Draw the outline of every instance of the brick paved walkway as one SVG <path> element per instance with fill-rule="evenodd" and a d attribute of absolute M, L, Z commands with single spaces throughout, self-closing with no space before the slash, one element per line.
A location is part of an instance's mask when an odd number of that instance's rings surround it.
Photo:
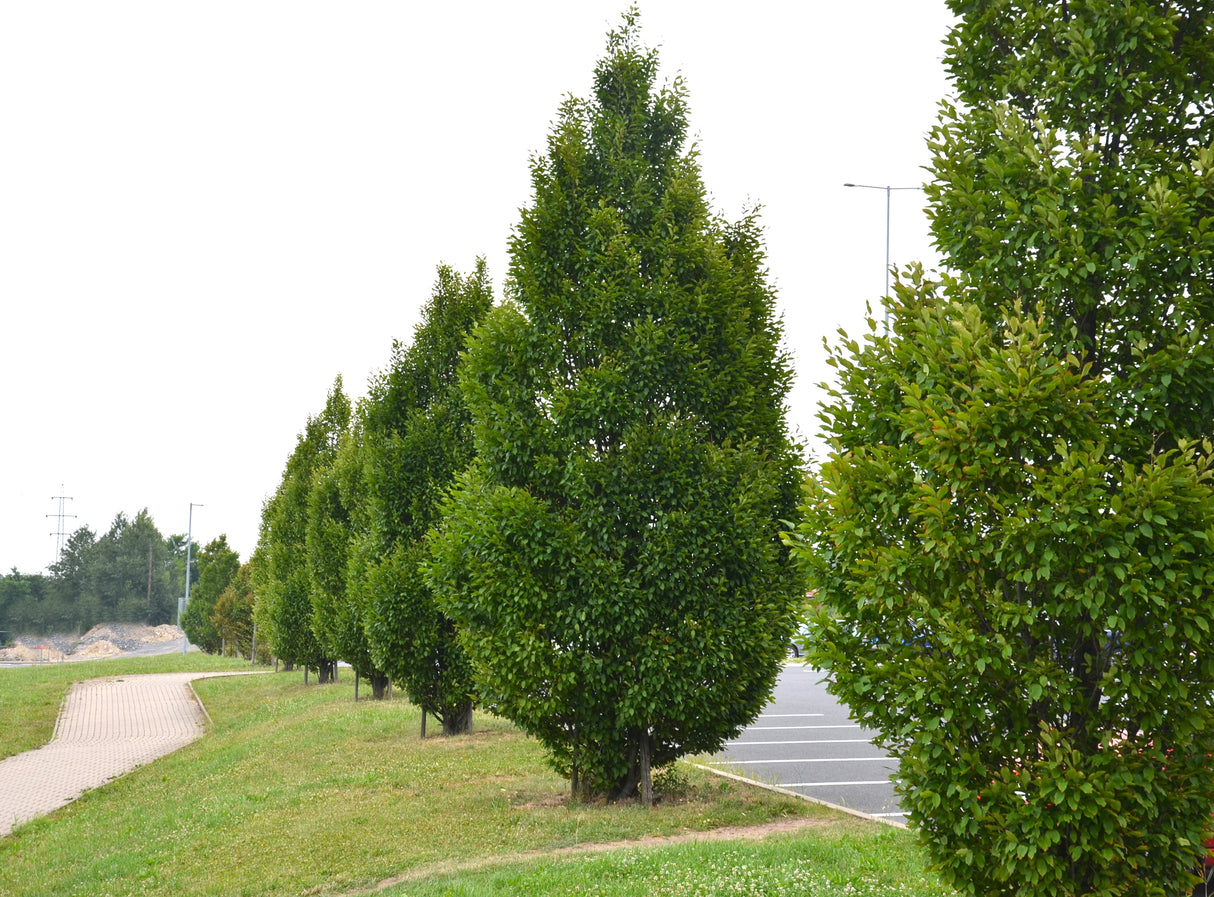
<path fill-rule="evenodd" d="M 93 679 L 73 685 L 61 710 L 52 739 L 46 746 L 0 761 L 0 838 L 9 834 L 16 826 L 70 803 L 85 792 L 182 747 L 201 736 L 206 715 L 189 683 L 215 673 L 170 673 Z"/>

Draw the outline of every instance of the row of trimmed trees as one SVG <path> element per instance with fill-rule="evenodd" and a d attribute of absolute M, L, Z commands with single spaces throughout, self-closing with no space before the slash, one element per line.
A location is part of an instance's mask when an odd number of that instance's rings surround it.
<path fill-rule="evenodd" d="M 321 414 L 309 420 L 265 509 L 253 566 L 259 626 L 283 660 L 327 670 L 340 657 L 381 688 L 390 679 L 449 732 L 466 731 L 476 703 L 511 719 L 540 740 L 576 796 L 652 797 L 651 770 L 688 753 L 714 751 L 756 717 L 770 695 L 804 592 L 778 537 L 784 521 L 795 519 L 800 477 L 798 451 L 787 434 L 783 404 L 791 379 L 754 215 L 732 224 L 710 214 L 694 151 L 686 146 L 686 100 L 680 83 L 656 88 L 657 54 L 639 45 L 635 11 L 610 37 L 591 100 L 568 100 L 532 170 L 534 194 L 510 243 L 509 301 L 494 308 L 484 263 L 464 277 L 443 266 L 410 345 L 395 344 L 391 362 L 353 410 L 338 379 Z"/>
<path fill-rule="evenodd" d="M 962 894 L 1172 894 L 1191 884 L 1211 829 L 1214 775 L 1214 339 L 1214 9 L 1196 0 L 948 0 L 958 19 L 946 46 L 956 96 L 932 134 L 931 222 L 950 272 L 937 281 L 909 269 L 889 305 L 891 327 L 829 351 L 840 378 L 821 415 L 832 453 L 809 477 L 798 524 L 798 464 L 781 412 L 789 378 L 754 219 L 728 224 L 708 214 L 694 154 L 685 149 L 685 99 L 680 86 L 655 91 L 656 54 L 637 46 L 635 12 L 611 38 L 590 100 L 569 99 L 532 169 L 534 195 L 512 237 L 508 303 L 490 310 L 483 266 L 466 280 L 444 270 L 420 328 L 355 412 L 336 386 L 322 415 L 310 421 L 266 510 L 257 563 L 260 614 L 284 657 L 319 665 L 341 655 L 370 675 L 400 682 L 453 732 L 476 700 L 536 735 L 578 795 L 650 796 L 650 769 L 691 751 L 711 751 L 755 717 L 770 691 L 807 582 L 821 610 L 806 639 L 810 661 L 829 672 L 829 686 L 900 760 L 899 791 L 935 869 Z M 478 309 L 447 329 L 440 308 L 458 295 Z M 791 555 L 776 542 L 784 520 Z"/>
<path fill-rule="evenodd" d="M 263 509 L 262 529 L 253 567 L 259 598 L 256 616 L 280 660 L 318 669 L 321 681 L 327 681 L 337 660 L 345 661 L 372 683 L 373 693 L 380 698 L 391 680 L 450 734 L 470 727 L 474 690 L 470 667 L 449 619 L 439 611 L 420 571 L 425 536 L 438 519 L 440 498 L 473 454 L 470 424 L 454 375 L 470 331 L 492 307 L 487 267 L 480 261 L 467 278 L 443 265 L 411 345 L 394 344 L 391 362 L 375 379 L 355 412 L 337 378 L 322 412 L 308 421 L 287 464 L 280 485 Z"/>
<path fill-rule="evenodd" d="M 456 732 L 478 701 L 537 736 L 578 795 L 650 796 L 650 769 L 689 752 L 711 751 L 753 719 L 768 696 L 806 583 L 821 609 L 806 639 L 809 660 L 829 673 L 829 687 L 900 761 L 900 796 L 935 868 L 962 894 L 1174 894 L 1191 885 L 1211 829 L 1214 775 L 1214 191 L 1214 9 L 1198 0 L 948 0 L 957 17 L 945 54 L 956 92 L 932 134 L 931 226 L 950 272 L 935 281 L 909 268 L 889 303 L 891 327 L 828 351 L 839 380 L 821 415 L 832 452 L 809 478 L 798 524 L 798 462 L 782 417 L 789 376 L 754 218 L 727 224 L 708 213 L 694 153 L 685 149 L 685 98 L 679 85 L 655 91 L 656 54 L 638 46 L 635 12 L 611 36 L 589 100 L 568 100 L 532 168 L 534 195 L 512 237 L 508 303 L 492 309 L 483 264 L 467 279 L 443 269 L 421 325 L 355 411 L 336 385 L 322 414 L 309 422 L 267 509 L 255 566 L 259 616 L 283 658 L 323 667 L 341 656 L 380 684 L 390 678 Z"/>

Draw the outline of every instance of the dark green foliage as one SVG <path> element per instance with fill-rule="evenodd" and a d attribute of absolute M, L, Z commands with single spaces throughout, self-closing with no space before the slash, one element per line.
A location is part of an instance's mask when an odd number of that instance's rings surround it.
<path fill-rule="evenodd" d="M 362 439 L 358 427 L 352 427 L 343 437 L 331 464 L 316 471 L 308 498 L 307 553 L 311 582 L 312 628 L 326 655 L 343 660 L 371 682 L 376 697 L 383 697 L 389 680 L 373 659 L 364 626 L 364 608 L 349 585 L 351 554 L 359 534 L 365 527 Z"/>
<path fill-rule="evenodd" d="M 426 305 L 410 346 L 395 345 L 391 364 L 373 383 L 361 411 L 369 526 L 351 567 L 365 611 L 365 627 L 374 660 L 417 704 L 440 720 L 446 734 L 468 731 L 475 691 L 470 664 L 449 617 L 439 609 L 418 568 L 425 555 L 424 537 L 438 520 L 440 499 L 473 456 L 469 419 L 454 375 L 469 332 L 492 306 L 491 286 L 484 261 L 479 259 L 475 271 L 465 279 L 446 266 L 440 266 L 432 297 Z"/>
<path fill-rule="evenodd" d="M 792 542 L 823 607 L 807 641 L 809 662 L 831 671 L 830 687 L 900 760 L 900 798 L 944 878 L 962 892 L 980 895 L 1177 894 L 1200 853 L 1214 799 L 1214 654 L 1208 649 L 1214 615 L 1214 482 L 1209 445 L 1161 454 L 1143 466 L 1121 462 L 1108 451 L 1120 432 L 1108 381 L 1096 379 L 1034 319 L 1010 312 L 1001 328 L 985 324 L 977 305 L 940 300 L 930 286 L 915 282 L 895 315 L 896 341 L 880 335 L 831 352 L 841 385 L 822 413 L 834 452 L 809 487 L 806 519 Z"/>
<path fill-rule="evenodd" d="M 14 567 L 9 574 L 0 576 L 0 646 L 7 644 L 17 635 L 22 633 L 39 634 L 59 629 L 56 619 L 58 608 L 51 599 L 48 578 L 40 574 L 22 574 Z"/>
<path fill-rule="evenodd" d="M 1178 438 L 1204 438 L 1214 433 L 1214 93 L 1214 11 L 1205 0 L 1159 3 L 1148 0 L 1044 2 L 1029 0 L 951 0 L 950 7 L 962 17 L 950 35 L 946 60 L 956 93 L 956 106 L 947 105 L 933 137 L 935 183 L 928 188 L 935 237 L 948 265 L 982 287 L 976 296 L 990 322 L 998 321 L 1000 307 L 1018 299 L 1042 304 L 1054 338 L 1070 342 L 1095 377 L 1111 377 L 1116 387 L 1109 396 L 1124 423 L 1110 448 L 1123 457 L 1145 460 L 1154 447 L 1173 448 Z"/>
<path fill-rule="evenodd" d="M 902 290 L 893 346 L 884 337 L 834 353 L 841 387 L 822 415 L 835 452 L 810 487 L 809 516 L 796 547 L 825 610 L 811 641 L 811 660 L 832 670 L 833 689 L 900 755 L 905 803 L 939 869 L 963 892 L 978 894 L 1178 894 L 1201 856 L 1214 800 L 1214 670 L 1207 645 L 1214 608 L 1214 505 L 1208 461 L 1214 425 L 1214 9 L 1202 2 L 949 0 L 960 17 L 946 44 L 955 92 L 931 138 L 935 178 L 928 188 L 935 239 L 953 273 L 941 295 L 916 278 Z M 1028 320 L 1017 310 L 1020 300 L 1037 309 Z"/>
<path fill-rule="evenodd" d="M 93 585 L 99 553 L 96 534 L 89 527 L 81 527 L 69 536 L 57 562 L 48 569 L 51 575 L 50 592 L 58 606 L 59 613 L 42 612 L 37 632 L 67 631 L 77 627 L 83 632 L 102 621 L 102 602 Z M 181 583 L 184 590 L 184 578 Z"/>
<path fill-rule="evenodd" d="M 780 332 L 754 217 L 729 225 L 709 214 L 694 152 L 685 149 L 686 113 L 682 85 L 656 91 L 657 54 L 637 45 L 636 13 L 630 13 L 596 70 L 594 99 L 565 103 L 544 154 L 532 162 L 534 198 L 511 239 L 511 304 L 494 311 L 473 338 L 460 378 L 474 424 L 478 458 L 446 506 L 428 575 L 475 660 L 485 701 L 541 740 L 577 794 L 647 795 L 649 770 L 688 753 L 714 750 L 757 716 L 773 685 L 802 594 L 778 540 L 779 520 L 795 516 L 797 455 L 787 436 L 782 408 L 791 373 L 778 347 Z"/>
<path fill-rule="evenodd" d="M 241 565 L 231 580 L 218 597 L 210 621 L 222 639 L 226 655 L 250 656 L 253 648 L 253 614 L 255 602 L 250 562 Z M 271 658 L 263 640 L 258 646 L 258 657 L 266 662 Z"/>
<path fill-rule="evenodd" d="M 96 544 L 92 583 L 101 604 L 102 620 L 138 621 L 154 625 L 171 622 L 176 618 L 177 596 L 170 593 L 170 559 L 166 554 L 163 538 L 145 508 L 132 521 L 121 513 L 116 516 L 110 529 Z"/>
<path fill-rule="evenodd" d="M 309 418 L 286 465 L 280 486 L 263 507 L 261 531 L 252 574 L 259 598 L 255 613 L 259 626 L 275 656 L 288 663 L 319 669 L 321 681 L 325 681 L 334 668 L 334 658 L 326 653 L 312 629 L 312 583 L 307 546 L 309 498 L 317 472 L 332 464 L 342 437 L 350 424 L 350 404 L 343 392 L 339 374 L 320 415 Z"/>
<path fill-rule="evenodd" d="M 185 544 L 183 538 L 173 537 L 166 540 L 160 532 L 145 508 L 132 520 L 122 513 L 117 514 L 109 530 L 98 539 L 89 531 L 73 534 L 58 564 L 51 567 L 54 580 L 52 590 L 65 614 L 72 617 L 66 628 L 86 629 L 101 622 L 124 621 L 157 625 L 177 621 L 178 598 L 184 593 Z"/>
<path fill-rule="evenodd" d="M 101 622 L 135 622 L 155 625 L 176 622 L 178 599 L 184 592 L 185 536 L 163 537 L 145 508 L 132 519 L 119 512 L 109 530 L 99 538 L 87 527 L 82 527 L 70 535 L 58 561 L 51 565 L 48 576 L 25 577 L 14 572 L 7 586 L 13 597 L 6 602 L 0 599 L 0 629 L 16 634 L 82 633 Z"/>
<path fill-rule="evenodd" d="M 240 566 L 239 554 L 228 546 L 225 535 L 221 535 L 197 552 L 198 581 L 191 584 L 190 600 L 182 616 L 182 626 L 190 643 L 209 653 L 215 654 L 220 652 L 223 644 L 223 637 L 214 624 L 212 618 L 221 593 L 230 585 Z"/>

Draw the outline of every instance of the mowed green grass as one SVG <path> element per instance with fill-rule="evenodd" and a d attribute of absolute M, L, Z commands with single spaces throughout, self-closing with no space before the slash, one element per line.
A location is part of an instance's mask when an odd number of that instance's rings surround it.
<path fill-rule="evenodd" d="M 827 828 L 796 835 L 771 836 L 760 841 L 701 841 L 667 847 L 625 848 L 591 856 L 535 860 L 511 864 L 488 871 L 467 871 L 388 889 L 380 893 L 416 897 L 481 897 L 505 895 L 594 895 L 598 897 L 817 897 L 856 897 L 863 894 L 884 897 L 945 897 L 953 893 L 922 871 L 907 832 L 893 829 L 841 832 Z"/>
<path fill-rule="evenodd" d="M 548 768 L 537 744 L 504 721 L 479 713 L 472 737 L 419 739 L 419 711 L 404 700 L 354 702 L 352 676 L 332 686 L 303 685 L 300 673 L 204 680 L 195 685 L 213 720 L 204 738 L 0 839 L 0 895 L 336 895 L 377 893 L 438 895 L 527 894 L 864 894 L 937 895 L 945 891 L 923 868 L 911 834 L 686 768 L 687 794 L 648 811 L 636 806 L 570 805 L 565 783 Z M 603 845 L 770 822 L 810 816 L 811 826 L 758 841 L 698 842 L 604 850 Z M 12 690 L 47 688 L 44 668 L 0 671 L 0 732 L 11 723 Z M 146 661 L 104 661 L 99 675 L 129 675 L 176 662 L 157 658 Z"/>

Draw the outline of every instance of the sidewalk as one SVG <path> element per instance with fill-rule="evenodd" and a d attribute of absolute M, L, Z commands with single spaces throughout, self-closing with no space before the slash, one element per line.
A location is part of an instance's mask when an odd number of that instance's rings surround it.
<path fill-rule="evenodd" d="M 0 838 L 9 835 L 16 826 L 66 805 L 85 792 L 184 746 L 201 735 L 207 717 L 190 684 L 195 679 L 234 673 L 169 673 L 93 679 L 73 685 L 60 712 L 52 740 L 46 746 L 0 761 Z"/>

